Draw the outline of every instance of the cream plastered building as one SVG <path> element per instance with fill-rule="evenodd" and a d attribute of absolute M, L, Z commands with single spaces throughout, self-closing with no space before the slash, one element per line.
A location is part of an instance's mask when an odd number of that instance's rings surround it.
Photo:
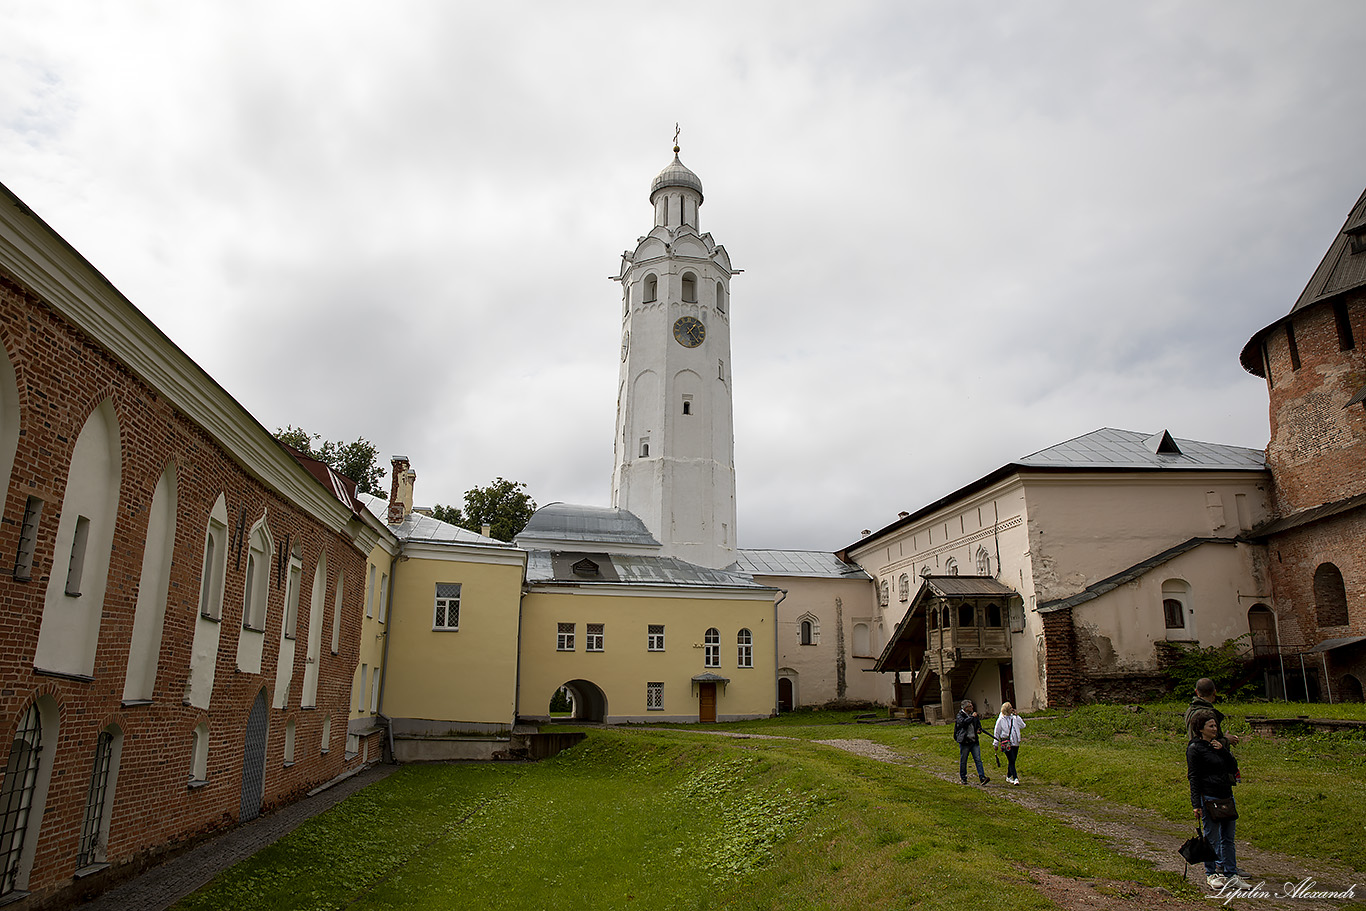
<path fill-rule="evenodd" d="M 395 493 L 389 504 L 372 500 L 371 511 L 383 509 L 398 547 L 387 564 L 382 553 L 373 562 L 377 582 L 375 618 L 366 620 L 376 632 L 366 640 L 373 646 L 369 698 L 359 718 L 369 717 L 387 724 L 395 757 L 400 761 L 486 758 L 506 746 L 517 718 L 516 695 L 520 603 L 527 553 L 511 545 L 449 524 L 413 510 L 411 498 L 415 476 L 404 457 L 395 457 Z M 380 603 L 379 589 L 384 588 L 388 604 Z M 373 681 L 379 667 L 380 684 Z"/>
<path fill-rule="evenodd" d="M 561 686 L 571 694 L 575 720 L 607 722 L 712 722 L 767 717 L 775 713 L 775 590 L 738 571 L 708 569 L 665 554 L 638 517 L 623 510 L 556 503 L 540 508 L 516 541 L 530 551 L 522 610 L 521 670 L 519 676 L 519 717 L 531 721 L 549 721 L 549 701 Z"/>
<path fill-rule="evenodd" d="M 873 703 L 886 704 L 893 700 L 893 687 L 889 675 L 873 673 L 873 667 L 889 631 L 884 611 L 879 607 L 870 576 L 861 568 L 826 552 L 743 549 L 737 552 L 737 566 L 759 583 L 778 589 L 776 670 L 777 703 L 780 713 L 801 707 Z"/>
<path fill-rule="evenodd" d="M 879 667 L 896 672 L 899 703 L 949 713 L 961 698 L 973 698 L 981 709 L 1010 700 L 1023 710 L 1072 701 L 1138 695 L 1160 686 L 1166 641 L 1213 645 L 1248 632 L 1248 608 L 1267 597 L 1256 548 L 1234 540 L 1267 517 L 1267 476 L 1261 451 L 1105 428 L 1020 459 L 864 537 L 840 552 L 874 577 L 879 602 L 894 627 L 880 649 Z"/>

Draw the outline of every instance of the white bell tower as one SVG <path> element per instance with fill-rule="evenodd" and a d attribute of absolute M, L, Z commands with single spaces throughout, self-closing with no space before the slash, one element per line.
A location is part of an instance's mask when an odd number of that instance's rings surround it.
<path fill-rule="evenodd" d="M 624 254 L 619 275 L 623 294 L 621 358 L 611 505 L 635 513 L 663 546 L 663 553 L 709 568 L 724 568 L 735 562 L 736 512 L 729 322 L 731 312 L 729 286 L 734 270 L 725 249 L 699 230 L 698 213 L 704 197 L 700 178 L 680 162 L 676 144 L 674 161 L 654 178 L 649 197 L 654 210 L 654 227 Z"/>

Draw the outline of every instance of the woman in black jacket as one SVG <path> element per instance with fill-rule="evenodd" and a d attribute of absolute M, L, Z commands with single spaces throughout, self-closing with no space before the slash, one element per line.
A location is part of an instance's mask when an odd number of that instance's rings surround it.
<path fill-rule="evenodd" d="M 1202 820 L 1205 836 L 1218 854 L 1218 868 L 1213 861 L 1205 861 L 1208 885 L 1213 889 L 1246 888 L 1247 884 L 1239 876 L 1234 845 L 1236 818 L 1213 819 L 1207 804 L 1210 799 L 1226 799 L 1232 804 L 1233 795 L 1232 788 L 1236 780 L 1237 762 L 1219 739 L 1219 723 L 1214 713 L 1206 708 L 1191 713 L 1187 751 L 1188 778 L 1191 802 L 1195 817 Z"/>

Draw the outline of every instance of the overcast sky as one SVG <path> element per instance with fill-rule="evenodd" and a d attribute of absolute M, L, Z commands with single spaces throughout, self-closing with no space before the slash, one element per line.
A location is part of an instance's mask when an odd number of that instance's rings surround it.
<path fill-rule="evenodd" d="M 649 182 L 670 160 L 675 121 L 682 123 L 682 158 L 706 187 L 701 221 L 743 271 L 731 284 L 740 545 L 835 550 L 1015 458 L 1104 426 L 1261 448 L 1268 438 L 1265 383 L 1241 371 L 1237 355 L 1251 334 L 1288 311 L 1366 183 L 1362 58 L 1366 3 L 846 2 L 687 3 L 7 2 L 0 14 L 0 178 L 269 429 L 293 423 L 335 440 L 362 437 L 413 460 L 418 503 L 459 503 L 465 489 L 500 476 L 526 481 L 535 500 L 608 505 L 620 338 L 619 256 L 650 228 Z"/>

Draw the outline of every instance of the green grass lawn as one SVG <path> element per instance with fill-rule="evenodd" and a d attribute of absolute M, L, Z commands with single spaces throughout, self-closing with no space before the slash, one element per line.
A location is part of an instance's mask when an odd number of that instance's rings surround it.
<path fill-rule="evenodd" d="M 593 730 L 586 742 L 544 763 L 409 765 L 312 821 L 179 904 L 179 909 L 422 908 L 876 908 L 1053 907 L 1028 881 L 1031 870 L 1161 885 L 1192 898 L 1199 894 L 1175 876 L 1113 853 L 1100 840 L 974 788 L 944 782 L 915 769 L 856 757 L 802 739 L 867 738 L 956 767 L 957 752 L 948 727 L 849 724 L 853 713 L 801 713 L 729 727 L 799 740 L 725 739 L 686 729 Z M 1170 703 L 1128 713 L 1121 707 L 1091 707 L 1030 720 L 1020 766 L 1025 780 L 1053 780 L 1182 819 L 1188 818 L 1182 744 L 1173 732 L 1184 707 Z M 1319 736 L 1290 740 L 1254 740 L 1238 748 L 1245 769 L 1239 835 L 1278 850 L 1361 865 L 1362 830 L 1333 801 L 1362 805 L 1364 742 Z M 1245 713 L 1236 705 L 1229 713 L 1236 731 Z"/>
<path fill-rule="evenodd" d="M 1343 718 L 1366 720 L 1366 707 L 1361 704 L 1235 703 L 1220 706 L 1227 716 L 1226 729 L 1245 738 L 1235 749 L 1244 779 L 1235 790 L 1240 812 L 1238 837 L 1262 848 L 1350 865 L 1355 870 L 1366 871 L 1366 815 L 1347 808 L 1366 807 L 1366 737 L 1361 732 L 1284 737 L 1251 736 L 1246 716 Z M 1186 703 L 1168 702 L 1136 706 L 1095 705 L 1026 718 L 1027 724 L 1017 769 L 1023 780 L 1056 783 L 1083 790 L 1112 801 L 1155 810 L 1171 820 L 1191 819 L 1182 727 Z M 935 757 L 956 770 L 958 754 L 950 726 L 838 724 L 852 720 L 853 713 L 794 713 L 781 719 L 728 726 L 734 729 L 822 739 L 853 737 L 873 739 L 900 751 Z"/>

